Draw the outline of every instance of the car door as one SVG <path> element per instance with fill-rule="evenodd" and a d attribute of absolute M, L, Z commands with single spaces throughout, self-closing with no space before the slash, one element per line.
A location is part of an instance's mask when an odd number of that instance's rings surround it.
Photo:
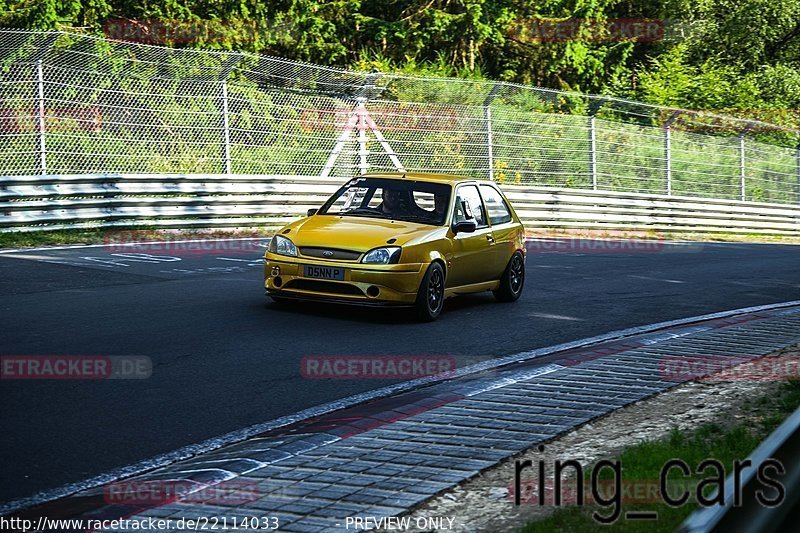
<path fill-rule="evenodd" d="M 475 220 L 477 227 L 474 233 L 464 232 L 452 235 L 452 254 L 448 262 L 447 287 L 455 287 L 469 285 L 497 279 L 491 277 L 492 268 L 491 264 L 492 248 L 494 241 L 491 229 L 488 225 L 486 213 L 478 188 L 475 184 L 464 184 L 457 187 L 455 194 L 455 203 L 452 224 L 466 220 Z"/>
<path fill-rule="evenodd" d="M 514 221 L 509 207 L 502 195 L 494 186 L 487 184 L 480 184 L 479 188 L 494 240 L 490 251 L 489 266 L 491 279 L 499 279 L 509 262 L 512 255 L 517 248 L 517 240 L 520 229 L 519 225 Z"/>

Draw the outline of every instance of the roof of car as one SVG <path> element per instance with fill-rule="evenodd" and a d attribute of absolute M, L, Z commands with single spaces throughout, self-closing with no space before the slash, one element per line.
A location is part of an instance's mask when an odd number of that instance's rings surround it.
<path fill-rule="evenodd" d="M 448 174 L 405 172 L 389 172 L 385 173 L 368 173 L 363 175 L 363 177 L 400 178 L 413 179 L 422 181 L 443 182 L 453 184 L 466 181 L 474 181 L 485 182 L 490 180 L 488 180 L 466 176 Z"/>

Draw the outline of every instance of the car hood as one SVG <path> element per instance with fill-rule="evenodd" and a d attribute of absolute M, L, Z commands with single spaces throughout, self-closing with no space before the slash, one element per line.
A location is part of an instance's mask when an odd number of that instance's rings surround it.
<path fill-rule="evenodd" d="M 362 252 L 384 245 L 388 245 L 387 240 L 396 239 L 391 245 L 403 246 L 412 240 L 418 240 L 441 228 L 434 226 L 402 221 L 350 216 L 322 215 L 315 215 L 291 224 L 281 232 L 298 246 L 337 248 Z"/>

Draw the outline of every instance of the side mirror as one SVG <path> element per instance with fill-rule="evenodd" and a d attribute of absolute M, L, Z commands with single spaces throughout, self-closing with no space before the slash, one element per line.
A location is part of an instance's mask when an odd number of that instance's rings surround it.
<path fill-rule="evenodd" d="M 316 214 L 317 213 L 317 209 L 313 208 L 307 210 L 307 216 L 312 216 Z"/>
<path fill-rule="evenodd" d="M 456 223 L 452 228 L 455 234 L 462 233 L 471 233 L 475 232 L 477 228 L 477 224 L 475 220 L 465 220 Z"/>

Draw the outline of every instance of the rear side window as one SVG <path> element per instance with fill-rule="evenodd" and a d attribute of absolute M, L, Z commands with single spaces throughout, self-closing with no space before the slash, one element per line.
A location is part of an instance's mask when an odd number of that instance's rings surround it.
<path fill-rule="evenodd" d="M 495 225 L 511 222 L 512 218 L 509 207 L 499 192 L 493 187 L 486 185 L 480 185 L 480 191 L 483 198 L 490 222 Z"/>

